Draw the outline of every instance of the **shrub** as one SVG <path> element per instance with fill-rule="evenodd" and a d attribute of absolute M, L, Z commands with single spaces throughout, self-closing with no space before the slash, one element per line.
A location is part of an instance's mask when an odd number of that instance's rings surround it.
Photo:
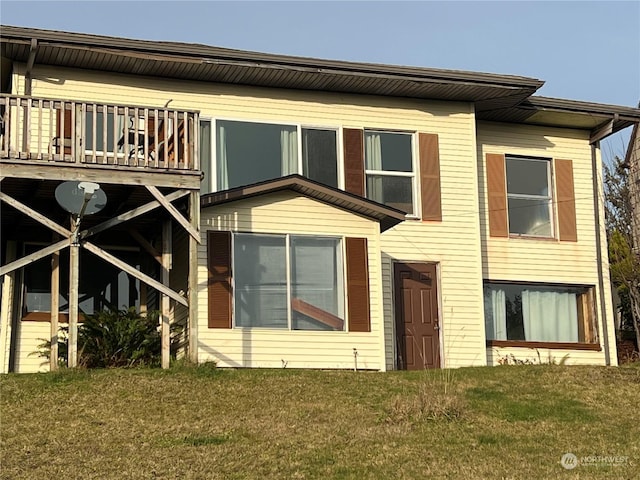
<path fill-rule="evenodd" d="M 136 365 L 156 365 L 160 362 L 161 348 L 161 336 L 158 330 L 159 312 L 152 312 L 145 316 L 139 314 L 133 306 L 127 310 L 104 310 L 88 316 L 83 324 L 79 327 L 78 336 L 78 347 L 80 363 L 88 368 L 113 367 L 130 367 Z"/>
<path fill-rule="evenodd" d="M 158 328 L 159 324 L 159 312 L 153 311 L 146 315 L 138 313 L 135 307 L 123 310 L 105 310 L 86 316 L 84 322 L 78 326 L 78 366 L 92 368 L 147 366 L 159 366 L 161 357 L 161 335 Z M 63 365 L 66 360 L 68 348 L 68 328 L 64 327 L 59 338 L 58 358 Z M 44 341 L 39 347 L 39 355 L 46 358 L 50 358 L 51 348 L 51 341 Z"/>

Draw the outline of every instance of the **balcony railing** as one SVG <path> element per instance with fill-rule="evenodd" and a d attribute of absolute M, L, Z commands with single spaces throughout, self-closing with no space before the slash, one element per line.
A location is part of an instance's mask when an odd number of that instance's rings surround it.
<path fill-rule="evenodd" d="M 0 94 L 0 158 L 47 162 L 60 162 L 99 166 L 108 165 L 164 169 L 199 170 L 198 138 L 199 130 L 198 112 L 164 108 L 129 106 L 68 100 L 46 99 Z"/>

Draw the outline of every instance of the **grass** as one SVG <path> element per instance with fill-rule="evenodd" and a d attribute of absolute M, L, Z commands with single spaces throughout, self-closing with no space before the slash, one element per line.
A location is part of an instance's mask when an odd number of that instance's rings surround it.
<path fill-rule="evenodd" d="M 0 376 L 0 479 L 54 478 L 111 479 L 185 478 L 190 479 L 293 478 L 377 479 L 384 478 L 509 478 L 636 478 L 640 469 L 640 367 L 601 368 L 548 365 L 527 365 L 445 371 L 377 373 L 363 372 L 272 370 L 226 370 L 204 367 L 177 367 L 171 370 L 118 370 L 64 371 L 48 374 Z M 565 471 L 559 460 L 567 451 L 579 456 L 620 456 L 629 458 L 616 468 L 602 462 Z"/>

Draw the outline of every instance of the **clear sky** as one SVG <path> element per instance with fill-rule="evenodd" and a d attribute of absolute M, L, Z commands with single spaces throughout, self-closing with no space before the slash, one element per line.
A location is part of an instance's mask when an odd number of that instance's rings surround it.
<path fill-rule="evenodd" d="M 328 1 L 310 2 L 237 1 L 233 2 L 126 1 L 44 2 L 1 0 L 0 19 L 2 24 L 145 39 L 199 43 L 232 48 L 321 58 L 523 75 L 543 80 L 547 83 L 538 91 L 539 95 L 637 107 L 640 98 L 640 1 L 564 2 L 539 1 L 533 2 L 429 2 Z M 624 154 L 630 130 L 615 136 L 602 145 L 605 157 Z"/>

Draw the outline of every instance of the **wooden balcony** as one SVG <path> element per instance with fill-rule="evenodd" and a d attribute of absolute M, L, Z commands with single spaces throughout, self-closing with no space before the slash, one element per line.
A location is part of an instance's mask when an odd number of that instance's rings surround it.
<path fill-rule="evenodd" d="M 171 174 L 196 178 L 200 170 L 198 148 L 199 121 L 198 112 L 164 108 L 91 103 L 82 101 L 38 98 L 0 94 L 0 113 L 2 121 L 0 132 L 0 160 L 3 176 L 24 176 L 30 174 L 24 172 L 43 172 L 48 167 L 67 167 L 54 169 L 60 174 L 53 177 L 37 176 L 35 178 L 53 178 L 70 174 L 68 168 L 78 168 L 73 172 L 94 170 L 103 172 L 100 176 L 115 175 L 120 178 L 133 174 L 136 179 L 134 183 L 144 183 L 142 173 L 159 174 Z M 179 184 L 193 188 L 200 183 L 190 180 Z"/>

